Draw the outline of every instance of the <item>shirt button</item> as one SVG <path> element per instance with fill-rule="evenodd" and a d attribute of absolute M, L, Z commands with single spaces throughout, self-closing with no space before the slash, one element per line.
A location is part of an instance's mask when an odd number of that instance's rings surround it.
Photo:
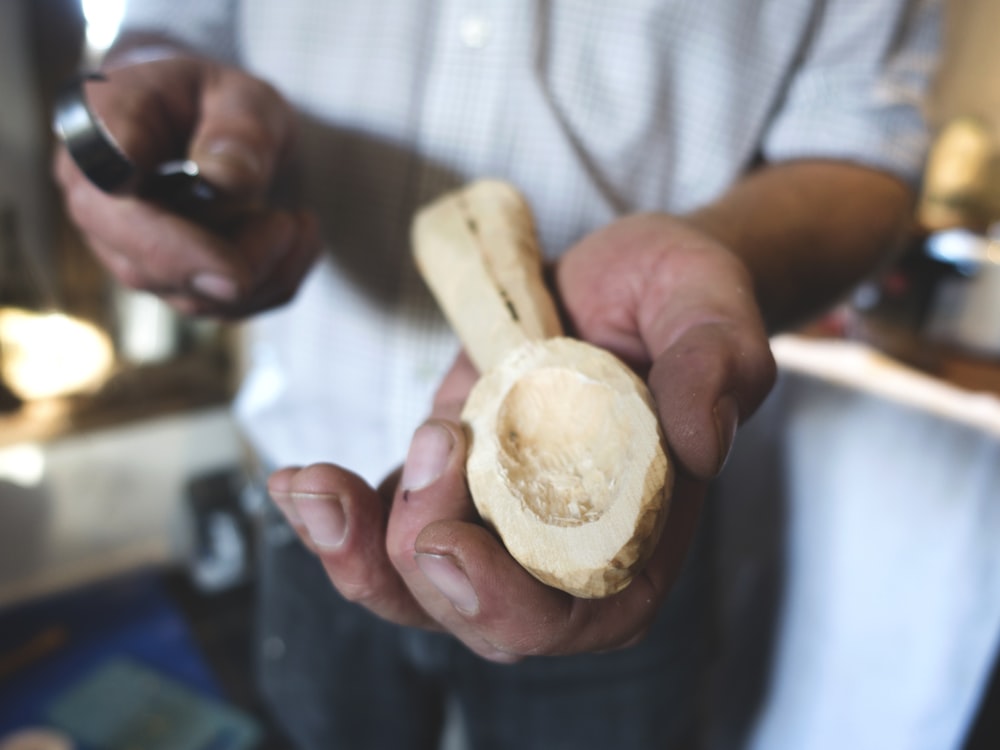
<path fill-rule="evenodd" d="M 461 40 L 465 46 L 471 49 L 480 49 L 486 46 L 489 40 L 490 34 L 490 25 L 481 17 L 470 16 L 461 21 L 459 29 L 459 33 Z"/>

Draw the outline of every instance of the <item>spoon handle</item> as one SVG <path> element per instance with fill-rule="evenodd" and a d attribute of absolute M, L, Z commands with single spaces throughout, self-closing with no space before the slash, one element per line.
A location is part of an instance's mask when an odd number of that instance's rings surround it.
<path fill-rule="evenodd" d="M 412 239 L 417 267 L 479 372 L 487 372 L 502 360 L 507 353 L 529 341 L 561 336 L 562 329 L 554 302 L 545 286 L 542 274 L 542 261 L 530 208 L 519 192 L 507 183 L 495 180 L 482 180 L 444 196 L 421 210 L 415 219 Z"/>

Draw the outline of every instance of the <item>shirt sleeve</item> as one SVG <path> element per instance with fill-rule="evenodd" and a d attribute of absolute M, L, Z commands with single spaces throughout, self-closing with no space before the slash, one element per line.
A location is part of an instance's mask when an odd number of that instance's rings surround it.
<path fill-rule="evenodd" d="M 119 33 L 119 39 L 133 33 L 154 34 L 176 41 L 201 53 L 222 60 L 235 61 L 239 59 L 237 36 L 238 0 L 128 0 Z"/>
<path fill-rule="evenodd" d="M 913 185 L 918 184 L 930 138 L 924 104 L 935 71 L 940 42 L 942 11 L 940 0 L 889 0 L 861 3 L 856 0 L 830 0 L 821 6 L 814 30 L 803 52 L 803 63 L 789 85 L 786 96 L 774 116 L 763 143 L 763 156 L 771 162 L 805 158 L 826 158 L 853 161 L 887 171 Z"/>

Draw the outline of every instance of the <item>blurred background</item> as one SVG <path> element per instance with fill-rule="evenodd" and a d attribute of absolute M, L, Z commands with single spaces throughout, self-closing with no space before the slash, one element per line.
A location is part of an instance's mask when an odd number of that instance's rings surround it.
<path fill-rule="evenodd" d="M 54 710 L 65 727 L 82 727 L 96 738 L 128 713 L 105 717 L 105 725 L 87 728 L 86 698 L 101 685 L 130 689 L 178 725 L 191 726 L 191 717 L 228 730 L 232 747 L 283 746 L 251 689 L 253 518 L 262 501 L 245 479 L 252 467 L 227 411 L 241 369 L 238 327 L 181 318 L 150 295 L 116 287 L 98 267 L 66 217 L 50 176 L 52 103 L 61 86 L 112 42 L 125 0 L 0 0 L 0 749 L 19 748 L 3 739 L 33 723 L 51 724 Z M 906 251 L 830 315 L 797 333 L 805 341 L 853 341 L 960 393 L 1000 393 L 1000 1 L 954 0 L 949 4 L 945 59 L 927 110 L 936 135 Z M 824 361 L 796 348 L 788 366 L 823 378 Z M 124 644 L 128 656 L 149 658 L 107 662 Z M 131 746 L 202 748 L 196 737 L 183 744 Z M 983 427 L 990 440 L 1000 440 L 1000 426 Z"/>
<path fill-rule="evenodd" d="M 239 370 L 236 328 L 182 318 L 154 297 L 111 284 L 68 221 L 51 178 L 53 101 L 78 71 L 89 69 L 114 39 L 125 0 L 1 0 L 0 5 L 0 455 L 0 746 L 7 750 L 81 747 L 196 748 L 288 747 L 261 709 L 252 685 L 252 520 L 261 500 L 247 483 L 248 460 L 227 409 Z"/>

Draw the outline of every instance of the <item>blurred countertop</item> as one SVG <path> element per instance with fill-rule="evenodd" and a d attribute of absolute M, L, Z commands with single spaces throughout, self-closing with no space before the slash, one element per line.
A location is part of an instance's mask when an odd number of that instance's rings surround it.
<path fill-rule="evenodd" d="M 950 421 L 973 427 L 1000 438 L 1000 363 L 957 356 L 940 359 L 937 373 L 931 374 L 906 364 L 865 342 L 791 334 L 783 334 L 772 339 L 772 350 L 781 370 L 815 377 L 937 415 Z"/>

